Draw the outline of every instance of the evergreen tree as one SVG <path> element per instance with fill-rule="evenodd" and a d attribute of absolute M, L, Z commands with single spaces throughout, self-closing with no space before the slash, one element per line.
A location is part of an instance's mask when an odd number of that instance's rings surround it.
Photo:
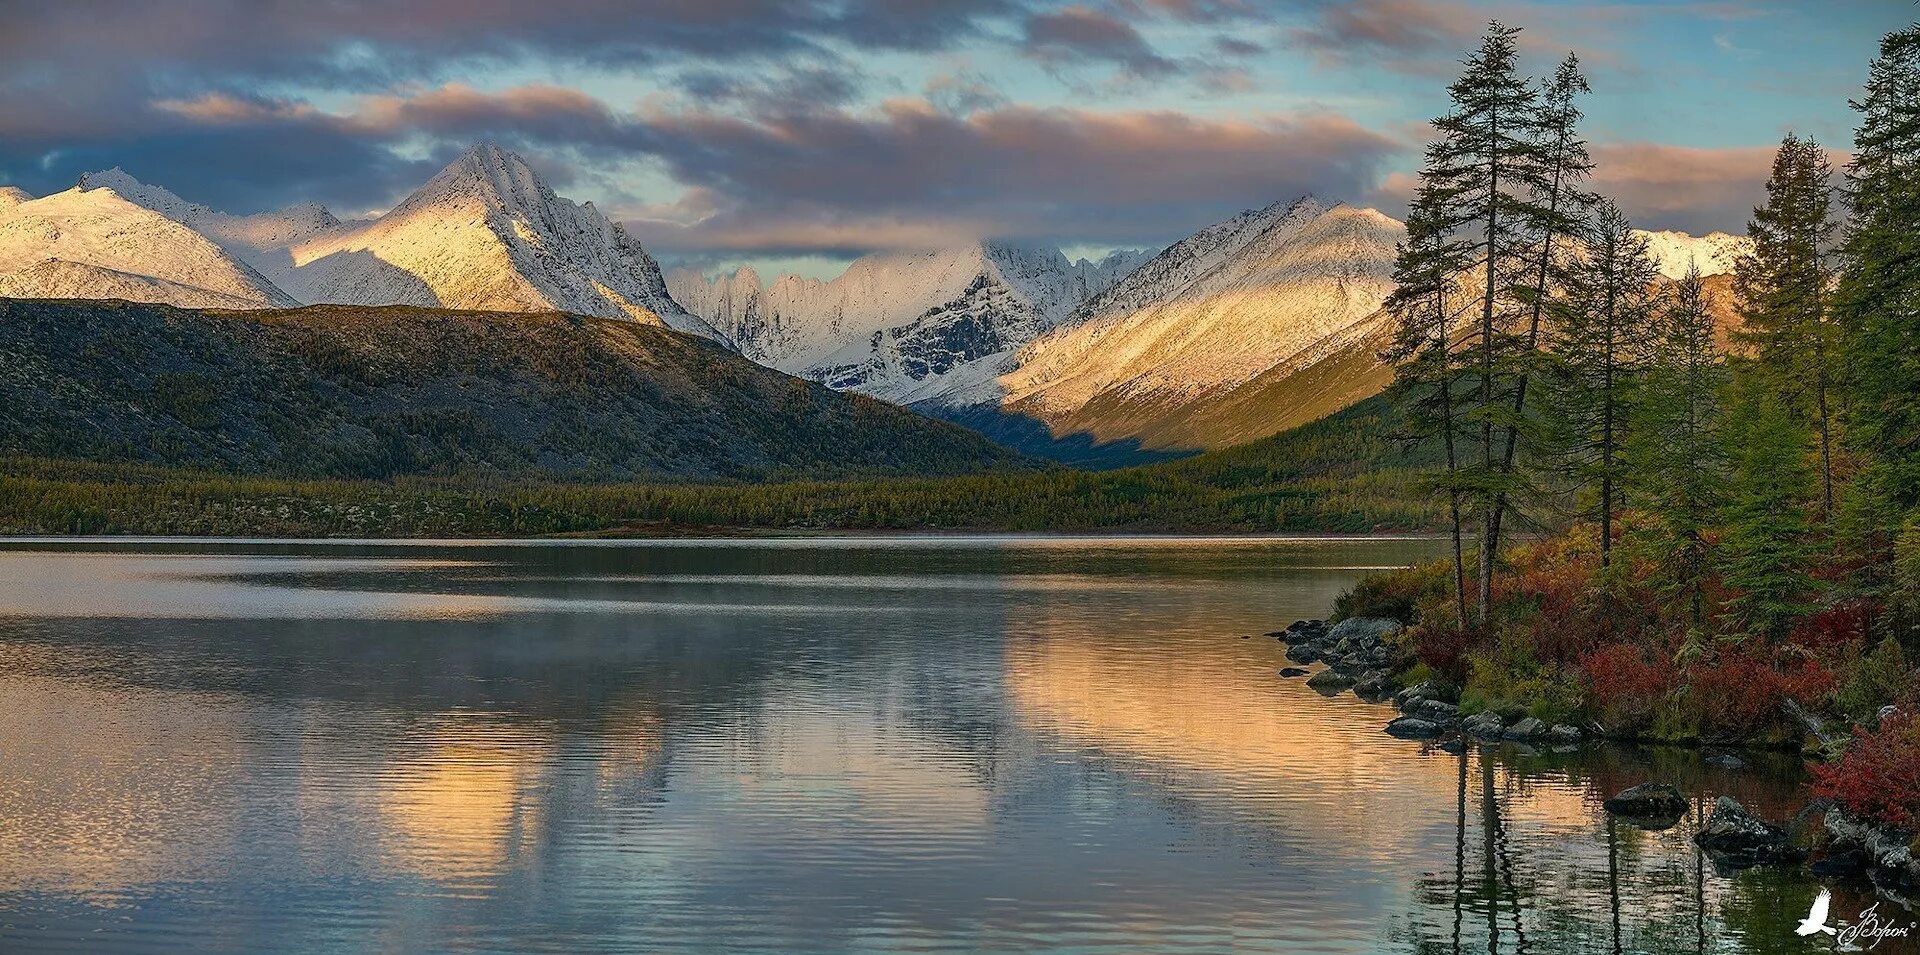
<path fill-rule="evenodd" d="M 1447 495 L 1450 520 L 1453 570 L 1452 593 L 1456 625 L 1464 630 L 1467 621 L 1461 469 L 1459 456 L 1460 418 L 1456 391 L 1460 372 L 1455 359 L 1453 330 L 1459 318 L 1450 303 L 1466 296 L 1458 292 L 1457 279 L 1473 254 L 1470 245 L 1452 236 L 1442 197 L 1431 187 L 1422 187 L 1410 203 L 1406 238 L 1398 245 L 1394 270 L 1396 287 L 1384 304 L 1395 320 L 1394 343 L 1382 357 L 1395 365 L 1411 436 L 1419 440 L 1440 436 L 1445 455 L 1442 472 L 1425 483 L 1428 488 Z"/>
<path fill-rule="evenodd" d="M 1835 337 L 1827 307 L 1832 276 L 1824 254 L 1835 228 L 1830 216 L 1830 170 L 1825 153 L 1814 141 L 1789 134 L 1778 149 L 1767 186 L 1767 204 L 1756 209 L 1747 229 L 1755 249 L 1736 264 L 1734 283 L 1737 305 L 1745 326 L 1740 336 L 1759 363 L 1753 371 L 1770 375 L 1788 410 L 1810 423 L 1819 451 L 1822 514 L 1830 517 L 1833 507 L 1833 392 Z"/>
<path fill-rule="evenodd" d="M 1610 567 L 1614 524 L 1627 471 L 1625 451 L 1636 379 L 1653 345 L 1656 269 L 1645 240 L 1612 202 L 1600 202 L 1582 254 L 1571 256 L 1561 271 L 1565 294 L 1553 303 L 1551 390 L 1547 427 L 1560 469 L 1581 487 L 1593 490 L 1596 498 L 1591 515 L 1601 528 L 1601 567 Z"/>
<path fill-rule="evenodd" d="M 1722 532 L 1719 548 L 1722 579 L 1734 592 L 1727 605 L 1728 623 L 1734 630 L 1775 638 L 1782 636 L 1792 619 L 1810 609 L 1814 585 L 1807 569 L 1809 555 L 1805 541 L 1809 530 L 1806 514 L 1817 481 L 1808 461 L 1809 428 L 1804 417 L 1788 405 L 1777 386 L 1777 373 L 1746 358 L 1735 365 L 1724 427 L 1731 467 L 1729 490 L 1721 517 Z"/>
<path fill-rule="evenodd" d="M 1848 170 L 1847 199 L 1852 213 L 1841 252 L 1845 268 L 1837 289 L 1836 310 L 1847 333 L 1847 352 L 1853 398 L 1850 417 L 1859 445 L 1874 455 L 1873 470 L 1879 484 L 1899 509 L 1920 508 L 1920 26 L 1883 37 L 1863 97 L 1852 104 L 1861 117 L 1855 138 L 1855 154 Z"/>
<path fill-rule="evenodd" d="M 1696 265 L 1672 289 L 1657 312 L 1652 343 L 1632 417 L 1627 458 L 1638 487 L 1635 497 L 1656 519 L 1641 548 L 1658 570 L 1657 581 L 1668 601 L 1685 606 L 1690 625 L 1697 630 L 1705 623 L 1705 586 L 1710 560 L 1706 531 L 1712 526 L 1724 493 L 1725 455 L 1721 446 L 1719 395 L 1725 384 L 1725 371 L 1717 348 L 1712 299 Z"/>
<path fill-rule="evenodd" d="M 1480 517 L 1477 577 L 1477 616 L 1483 621 L 1490 592 L 1501 505 L 1513 488 L 1512 475 L 1494 445 L 1505 426 L 1516 423 L 1509 411 L 1515 379 L 1513 363 L 1525 342 L 1513 330 L 1514 319 L 1523 311 L 1514 290 L 1526 282 L 1534 225 L 1545 217 L 1535 198 L 1545 177 L 1538 91 L 1517 69 L 1517 30 L 1494 20 L 1449 91 L 1451 110 L 1432 122 L 1439 136 L 1429 147 L 1421 182 L 1431 191 L 1435 223 L 1447 236 L 1470 242 L 1475 250 L 1466 267 L 1478 271 L 1473 306 L 1465 312 L 1474 320 L 1459 357 L 1471 377 L 1471 393 L 1457 396 L 1458 410 L 1472 440 L 1472 462 L 1461 467 L 1457 477 Z"/>

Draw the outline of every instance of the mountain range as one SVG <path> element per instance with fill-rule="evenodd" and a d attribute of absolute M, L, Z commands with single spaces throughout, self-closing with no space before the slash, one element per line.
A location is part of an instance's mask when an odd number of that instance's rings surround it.
<path fill-rule="evenodd" d="M 87 175 L 73 189 L 41 198 L 0 187 L 0 298 L 114 298 L 219 309 L 285 308 L 299 304 L 400 305 L 512 312 L 562 312 L 657 325 L 713 340 L 764 366 L 966 424 L 1016 448 L 1074 463 L 1101 466 L 1245 442 L 1323 416 L 1379 391 L 1392 375 L 1377 357 L 1389 327 L 1378 305 L 1391 286 L 1391 265 L 1403 226 L 1381 212 L 1304 198 L 1239 213 L 1157 252 L 1121 249 L 1097 261 L 1071 260 L 1059 250 L 985 241 L 943 249 L 876 253 L 857 260 L 831 281 L 783 274 L 768 284 L 747 267 L 710 277 L 685 270 L 664 277 L 653 257 L 591 203 L 577 204 L 555 194 L 520 157 L 495 145 L 474 146 L 384 215 L 345 222 L 313 203 L 255 215 L 232 215 L 198 205 L 116 168 Z M 1677 278 L 1694 262 L 1707 274 L 1725 273 L 1748 246 L 1744 237 L 1646 233 L 1663 274 Z"/>

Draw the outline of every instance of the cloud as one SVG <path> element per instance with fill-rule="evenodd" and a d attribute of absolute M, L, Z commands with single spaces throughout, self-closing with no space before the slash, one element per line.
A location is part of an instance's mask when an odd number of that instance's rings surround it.
<path fill-rule="evenodd" d="M 1368 190 L 1402 145 L 1339 116 L 1314 113 L 1218 121 L 1162 111 L 1105 112 L 1008 106 L 956 116 L 924 100 L 903 98 L 872 112 L 830 111 L 758 121 L 704 111 L 646 117 L 651 152 L 677 181 L 698 187 L 712 204 L 696 222 L 638 222 L 639 233 L 680 248 L 760 248 L 764 251 L 860 251 L 901 241 L 902 224 L 933 222 L 946 233 L 1121 244 L 1158 242 L 1246 207 L 1310 192 L 1352 198 Z"/>
<path fill-rule="evenodd" d="M 1025 21 L 1022 49 L 1029 57 L 1055 67 L 1070 63 L 1105 62 L 1117 65 L 1132 75 L 1146 77 L 1165 75 L 1177 71 L 1175 62 L 1156 54 L 1136 28 L 1119 18 L 1088 6 L 1077 5 L 1055 10 L 1033 13 Z"/>
<path fill-rule="evenodd" d="M 1775 144 L 1740 147 L 1702 148 L 1635 142 L 1596 145 L 1591 149 L 1596 165 L 1589 187 L 1614 199 L 1641 228 L 1674 229 L 1697 233 L 1715 230 L 1741 234 L 1753 208 L 1765 200 L 1764 189 L 1776 148 Z M 1830 150 L 1830 157 L 1837 170 L 1847 161 L 1847 154 Z"/>
<path fill-rule="evenodd" d="M 1345 64 L 1360 61 L 1403 72 L 1424 73 L 1447 69 L 1456 54 L 1467 51 L 1485 25 L 1486 17 L 1450 0 L 1306 0 L 1300 3 L 1310 18 L 1307 23 L 1286 31 L 1291 44 L 1330 64 Z"/>

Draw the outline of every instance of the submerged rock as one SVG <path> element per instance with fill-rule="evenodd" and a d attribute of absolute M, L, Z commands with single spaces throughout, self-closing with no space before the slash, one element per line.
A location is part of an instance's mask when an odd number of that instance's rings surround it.
<path fill-rule="evenodd" d="M 1303 668 L 1290 666 L 1279 669 L 1279 676 L 1287 678 L 1295 678 L 1308 675 L 1310 671 Z"/>
<path fill-rule="evenodd" d="M 1393 685 L 1389 677 L 1379 671 L 1370 671 L 1359 679 L 1353 688 L 1356 695 L 1368 702 L 1378 703 L 1387 699 L 1393 693 Z"/>
<path fill-rule="evenodd" d="M 1717 768 L 1731 770 L 1737 770 L 1745 767 L 1745 762 L 1737 756 L 1727 752 L 1711 752 L 1704 757 L 1704 761 L 1707 765 Z"/>
<path fill-rule="evenodd" d="M 1615 815 L 1645 819 L 1672 817 L 1676 820 L 1687 812 L 1690 804 L 1685 796 L 1674 786 L 1661 783 L 1644 783 L 1630 788 L 1604 801 L 1603 807 L 1607 812 Z"/>
<path fill-rule="evenodd" d="M 1716 863 L 1725 867 L 1738 868 L 1760 865 L 1794 864 L 1805 858 L 1806 853 L 1793 844 L 1786 830 L 1753 816 L 1733 797 L 1721 795 L 1694 841 L 1712 855 Z"/>
<path fill-rule="evenodd" d="M 1445 731 L 1442 725 L 1414 716 L 1402 716 L 1392 720 L 1384 729 L 1388 735 L 1404 739 L 1436 739 Z"/>

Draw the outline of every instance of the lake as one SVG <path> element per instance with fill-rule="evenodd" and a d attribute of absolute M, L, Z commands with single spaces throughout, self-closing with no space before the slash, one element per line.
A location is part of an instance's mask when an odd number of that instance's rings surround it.
<path fill-rule="evenodd" d="M 17 541 L 0 543 L 0 951 L 1315 952 L 1780 952 L 1828 950 L 1792 934 L 1819 887 L 1802 874 L 1718 872 L 1691 847 L 1692 820 L 1664 833 L 1610 826 L 1599 801 L 1637 782 L 1674 781 L 1701 801 L 1728 792 L 1775 820 L 1800 807 L 1798 763 L 1755 756 L 1748 770 L 1711 769 L 1694 750 L 1607 747 L 1560 754 L 1507 745 L 1454 755 L 1380 733 L 1393 712 L 1279 677 L 1283 645 L 1260 634 L 1327 611 L 1356 577 L 1439 553 L 1438 541 L 1371 539 L 889 538 L 646 542 L 367 542 Z M 1837 886 L 1834 913 L 1850 915 L 1867 901 Z"/>

